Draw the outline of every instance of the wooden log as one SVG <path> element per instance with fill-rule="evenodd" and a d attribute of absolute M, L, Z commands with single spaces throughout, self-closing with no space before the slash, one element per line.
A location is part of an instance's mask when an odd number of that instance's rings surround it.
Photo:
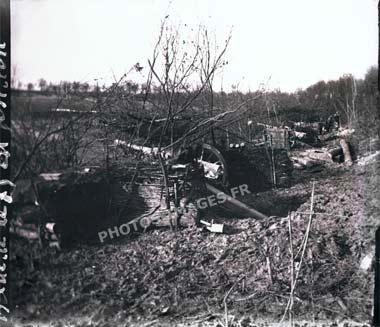
<path fill-rule="evenodd" d="M 309 168 L 319 165 L 321 164 L 317 161 L 309 158 L 299 157 L 292 157 L 292 159 L 293 161 L 306 167 Z"/>
<path fill-rule="evenodd" d="M 342 139 L 340 140 L 340 144 L 342 148 L 344 156 L 344 162 L 346 166 L 351 166 L 353 163 L 350 151 L 349 146 L 346 140 Z"/>
<path fill-rule="evenodd" d="M 321 161 L 330 162 L 332 162 L 332 157 L 327 151 L 319 150 L 311 149 L 313 150 L 308 150 L 306 151 L 307 155 L 310 159 Z"/>

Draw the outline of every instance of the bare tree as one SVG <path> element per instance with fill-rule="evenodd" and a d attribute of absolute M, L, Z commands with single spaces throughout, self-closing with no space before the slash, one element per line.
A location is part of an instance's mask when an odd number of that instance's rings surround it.
<path fill-rule="evenodd" d="M 215 99 L 214 98 L 214 79 L 218 69 L 222 69 L 226 65 L 229 63 L 225 60 L 221 60 L 218 64 L 217 59 L 218 59 L 216 51 L 217 51 L 218 47 L 215 34 L 213 35 L 213 39 L 210 39 L 209 32 L 205 26 L 201 26 L 200 31 L 202 37 L 201 40 L 202 41 L 200 65 L 201 66 L 200 73 L 200 77 L 201 85 L 205 84 L 205 93 L 207 104 L 209 116 L 211 118 L 214 114 Z M 212 141 L 215 146 L 216 143 L 214 130 L 211 126 L 211 135 Z"/>
<path fill-rule="evenodd" d="M 345 75 L 338 80 L 339 95 L 335 97 L 335 101 L 334 105 L 337 111 L 343 111 L 346 117 L 347 124 L 349 128 L 352 128 L 357 119 L 357 115 L 356 100 L 358 95 L 357 90 L 356 82 L 354 76 L 350 74 Z"/>
<path fill-rule="evenodd" d="M 163 94 L 164 102 L 156 104 L 166 116 L 165 123 L 162 128 L 158 146 L 160 151 L 163 144 L 163 140 L 164 136 L 168 131 L 173 130 L 176 119 L 180 114 L 183 114 L 190 110 L 202 93 L 208 89 L 212 91 L 212 84 L 216 71 L 222 67 L 225 63 L 223 59 L 232 35 L 228 36 L 224 44 L 220 49 L 216 46 L 212 50 L 206 27 L 200 26 L 196 33 L 187 37 L 181 31 L 181 27 L 171 25 L 166 17 L 162 24 L 159 38 L 153 53 L 153 58 L 147 62 L 154 78 L 154 82 L 158 84 Z M 210 106 L 214 106 L 211 100 Z M 173 137 L 171 137 L 171 143 L 173 143 Z"/>
<path fill-rule="evenodd" d="M 27 86 L 28 91 L 33 91 L 34 89 L 34 84 L 32 83 L 28 83 Z"/>
<path fill-rule="evenodd" d="M 228 37 L 224 45 L 221 49 L 211 49 L 206 28 L 200 26 L 195 34 L 187 36 L 180 27 L 172 25 L 166 16 L 161 25 L 160 31 L 156 45 L 154 48 L 152 58 L 148 60 L 149 71 L 147 84 L 149 92 L 152 85 L 156 85 L 162 96 L 153 101 L 153 106 L 158 113 L 165 116 L 162 124 L 158 141 L 158 155 L 161 168 L 164 178 L 164 182 L 166 193 L 166 203 L 167 209 L 170 209 L 169 191 L 169 185 L 166 167 L 163 160 L 162 153 L 162 148 L 166 142 L 166 151 L 170 149 L 173 154 L 174 150 L 174 145 L 179 141 L 174 139 L 173 133 L 177 118 L 190 110 L 202 93 L 208 88 L 212 90 L 212 81 L 215 73 L 223 64 L 223 57 L 227 49 L 231 36 Z M 189 130 L 194 131 L 194 124 L 189 124 Z M 170 141 L 164 138 L 170 133 Z M 188 141 L 184 137 L 182 141 Z"/>
<path fill-rule="evenodd" d="M 40 89 L 40 91 L 45 91 L 47 86 L 47 81 L 45 79 L 41 78 L 38 81 L 38 85 Z"/>

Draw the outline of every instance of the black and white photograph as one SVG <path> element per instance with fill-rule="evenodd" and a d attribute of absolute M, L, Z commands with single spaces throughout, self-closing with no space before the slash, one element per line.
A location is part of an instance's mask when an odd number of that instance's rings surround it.
<path fill-rule="evenodd" d="M 371 0 L 0 0 L 0 171 L 0 326 L 47 327 L 284 327 L 361 327 L 380 326 L 380 191 L 379 28 L 380 2 Z"/>

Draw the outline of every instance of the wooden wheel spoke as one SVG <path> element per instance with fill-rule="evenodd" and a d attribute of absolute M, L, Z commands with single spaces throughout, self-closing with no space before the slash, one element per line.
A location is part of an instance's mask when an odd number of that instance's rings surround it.
<path fill-rule="evenodd" d="M 212 163 L 214 162 L 210 160 L 214 155 L 213 153 L 210 153 L 206 159 L 203 161 L 206 161 Z"/>

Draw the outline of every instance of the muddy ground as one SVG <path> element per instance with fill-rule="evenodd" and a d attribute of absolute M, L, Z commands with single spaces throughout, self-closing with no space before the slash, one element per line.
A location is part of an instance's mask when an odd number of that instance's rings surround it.
<path fill-rule="evenodd" d="M 226 224 L 226 234 L 215 234 L 195 227 L 190 218 L 184 220 L 185 227 L 175 232 L 164 226 L 137 233 L 103 244 L 93 245 L 83 244 L 61 251 L 51 248 L 40 249 L 36 243 L 17 238 L 11 239 L 11 281 L 14 319 L 25 325 L 42 326 L 43 322 L 49 326 L 225 326 L 227 311 L 229 326 L 254 326 L 265 325 L 269 322 L 280 322 L 286 310 L 290 291 L 293 252 L 293 272 L 300 268 L 294 292 L 293 317 L 307 322 L 346 321 L 342 326 L 361 325 L 370 322 L 372 312 L 373 268 L 360 269 L 360 261 L 369 253 L 373 253 L 374 233 L 379 221 L 380 205 L 379 171 L 380 163 L 375 161 L 349 168 L 335 164 L 314 172 L 296 172 L 292 187 L 244 196 L 243 201 L 271 217 L 264 221 L 223 215 L 217 210 L 207 213 L 217 221 Z M 315 187 L 310 232 L 306 233 L 310 216 L 311 196 L 313 182 Z M 292 233 L 292 253 L 290 249 L 289 225 Z M 291 224 L 286 215 L 293 211 Z M 304 251 L 302 246 L 307 234 L 307 242 Z M 286 313 L 284 321 L 289 320 Z"/>

